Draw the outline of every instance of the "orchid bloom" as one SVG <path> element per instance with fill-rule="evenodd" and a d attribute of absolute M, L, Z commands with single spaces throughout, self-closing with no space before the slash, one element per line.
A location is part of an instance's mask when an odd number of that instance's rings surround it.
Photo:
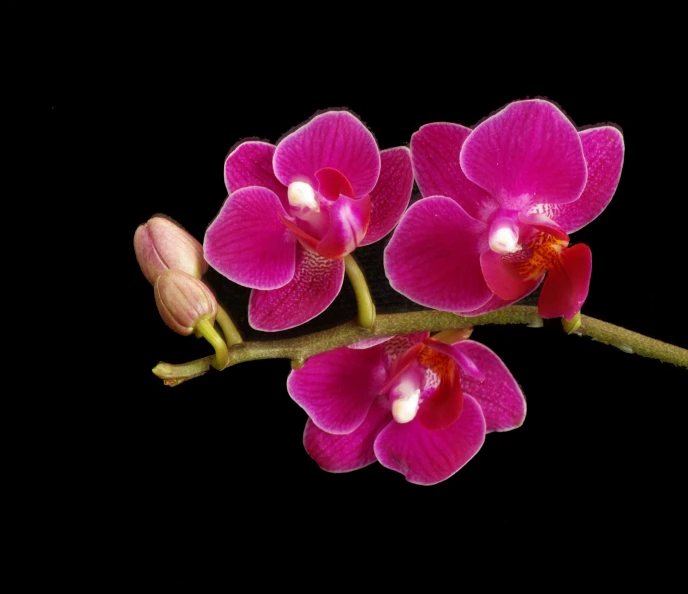
<path fill-rule="evenodd" d="M 509 305 L 535 290 L 548 272 L 540 297 L 539 314 L 544 318 L 561 317 L 572 320 L 587 297 L 591 272 L 591 251 L 584 243 L 569 247 L 569 235 L 595 219 L 611 201 L 620 177 L 624 153 L 623 137 L 616 127 L 605 125 L 578 131 L 561 110 L 548 101 L 538 99 L 513 102 L 472 129 L 453 123 L 434 123 L 423 126 L 411 138 L 411 152 L 414 174 L 423 198 L 414 204 L 403 217 L 385 251 L 385 269 L 392 287 L 412 300 L 426 306 L 466 315 L 477 315 Z"/>
<path fill-rule="evenodd" d="M 345 271 L 344 259 L 357 248 L 378 241 L 390 232 L 407 207 L 413 185 L 409 148 L 401 147 L 380 151 L 372 134 L 355 116 L 346 111 L 330 111 L 318 115 L 285 137 L 275 146 L 266 142 L 248 141 L 239 144 L 225 160 L 225 181 L 229 196 L 205 234 L 204 251 L 207 262 L 230 280 L 253 289 L 249 302 L 249 323 L 257 330 L 279 331 L 303 324 L 323 312 L 340 292 Z"/>
<path fill-rule="evenodd" d="M 403 474 L 409 482 L 430 486 L 447 479 L 467 463 L 480 450 L 487 432 L 509 430 L 522 425 L 527 407 L 520 388 L 502 361 L 487 347 L 470 340 L 430 338 L 428 332 L 385 339 L 377 339 L 319 354 L 307 360 L 303 368 L 291 372 L 287 384 L 289 394 L 309 415 L 304 434 L 304 444 L 308 453 L 322 469 L 332 472 L 345 472 L 359 469 L 378 461 L 384 466 Z"/>

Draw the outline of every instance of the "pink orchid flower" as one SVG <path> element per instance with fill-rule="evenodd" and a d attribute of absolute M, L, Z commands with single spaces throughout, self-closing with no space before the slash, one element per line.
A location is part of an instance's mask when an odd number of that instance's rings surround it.
<path fill-rule="evenodd" d="M 423 126 L 411 137 L 411 154 L 415 177 L 423 198 L 406 212 L 385 251 L 385 270 L 393 288 L 421 305 L 473 316 L 509 305 L 534 291 L 547 274 L 539 300 L 539 313 L 543 318 L 562 317 L 570 320 L 580 309 L 588 294 L 592 263 L 590 249 L 584 243 L 569 247 L 569 234 L 592 222 L 608 205 L 618 185 L 625 151 L 622 135 L 616 127 L 605 125 L 578 131 L 561 110 L 548 101 L 538 99 L 513 102 L 472 129 L 450 123 L 434 123 Z"/>
<path fill-rule="evenodd" d="M 207 262 L 230 280 L 253 289 L 249 303 L 249 323 L 257 330 L 279 331 L 303 324 L 323 312 L 340 292 L 345 272 L 344 258 L 358 247 L 378 241 L 390 232 L 407 207 L 413 185 L 413 175 L 408 147 L 399 147 L 380 151 L 372 134 L 355 116 L 346 111 L 329 111 L 316 116 L 285 137 L 275 146 L 266 142 L 248 141 L 239 144 L 225 160 L 225 180 L 229 197 L 205 234 L 204 251 Z"/>
<path fill-rule="evenodd" d="M 373 341 L 320 354 L 307 360 L 303 368 L 291 372 L 287 384 L 289 394 L 309 415 L 304 434 L 304 444 L 308 453 L 322 469 L 332 472 L 344 472 L 356 470 L 378 461 L 384 466 L 403 474 L 409 482 L 425 485 L 435 484 L 452 476 L 478 452 L 488 431 L 508 431 L 523 424 L 526 411 L 525 399 L 516 381 L 500 359 L 487 347 L 468 339 L 450 344 L 429 337 L 428 332 Z"/>

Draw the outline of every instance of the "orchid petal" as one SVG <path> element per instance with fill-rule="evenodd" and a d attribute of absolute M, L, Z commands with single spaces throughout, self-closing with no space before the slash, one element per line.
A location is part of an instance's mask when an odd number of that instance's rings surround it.
<path fill-rule="evenodd" d="M 569 233 L 575 232 L 585 226 L 599 216 L 611 201 L 619 182 L 624 158 L 624 143 L 621 131 L 611 126 L 602 126 L 579 132 L 588 169 L 588 179 L 584 190 L 579 199 L 567 204 L 539 204 L 532 207 L 530 212 L 541 212 L 559 224 Z"/>
<path fill-rule="evenodd" d="M 309 358 L 302 368 L 291 372 L 287 381 L 287 390 L 294 401 L 302 407 L 317 426 L 324 431 L 335 434 L 346 434 L 356 429 L 364 420 L 372 404 L 380 393 L 386 379 L 384 367 L 384 352 L 380 346 L 362 350 L 341 347 Z"/>
<path fill-rule="evenodd" d="M 554 267 L 549 273 L 543 285 L 538 304 L 538 313 L 543 318 L 550 318 L 563 317 L 570 321 L 581 308 L 588 294 L 592 264 L 592 255 L 589 247 L 584 244 L 577 244 L 571 247 L 563 249 L 561 254 L 562 266 Z"/>
<path fill-rule="evenodd" d="M 369 194 L 376 184 L 380 171 L 380 156 L 376 141 L 371 133 L 360 120 L 347 111 L 330 111 L 316 116 L 279 142 L 273 160 L 273 166 L 277 179 L 286 186 L 295 181 L 304 181 L 316 188 L 316 172 L 324 168 L 332 168 L 337 170 L 348 179 L 357 198 Z"/>
<path fill-rule="evenodd" d="M 434 376 L 439 378 L 439 383 L 428 390 L 426 386 L 421 395 L 421 405 L 418 411 L 418 418 L 423 426 L 427 429 L 435 431 L 444 429 L 452 424 L 461 416 L 463 408 L 464 396 L 459 380 L 456 363 L 452 358 L 434 351 L 430 356 L 433 361 L 430 365 Z"/>
<path fill-rule="evenodd" d="M 480 269 L 480 253 L 487 248 L 487 228 L 485 224 L 472 218 L 454 201 L 445 197 L 429 197 L 413 204 L 401 220 L 384 252 L 384 268 L 391 285 L 398 292 L 419 304 L 438 309 L 452 311 L 463 311 L 475 309 L 485 303 L 492 296 Z"/>
<path fill-rule="evenodd" d="M 466 395 L 462 414 L 453 424 L 443 430 L 433 431 L 426 429 L 417 418 L 407 424 L 390 423 L 382 430 L 375 441 L 374 448 L 378 460 L 383 466 L 403 474 L 408 482 L 424 485 L 436 484 L 450 477 L 466 464 L 479 450 L 484 442 L 485 432 L 485 421 L 479 404 L 472 398 Z"/>
<path fill-rule="evenodd" d="M 366 233 L 370 218 L 370 195 L 357 199 L 353 199 L 341 194 L 338 199 L 329 206 L 329 225 L 327 231 L 317 246 L 316 251 L 325 258 L 342 258 L 355 250 Z"/>
<path fill-rule="evenodd" d="M 477 126 L 465 142 L 461 151 L 460 160 L 461 166 L 468 179 L 485 189 L 499 201 L 502 207 L 519 210 L 527 204 L 554 203 L 565 203 L 575 201 L 581 194 L 586 184 L 587 170 L 580 138 L 574 126 L 554 104 L 541 100 L 526 100 L 512 103 Z"/>
<path fill-rule="evenodd" d="M 466 340 L 454 345 L 454 349 L 461 352 L 473 361 L 484 374 L 484 381 L 478 381 L 460 369 L 460 380 L 464 393 L 465 398 L 470 394 L 480 405 L 485 419 L 487 432 L 498 431 L 507 431 L 523 425 L 526 413 L 526 401 L 518 384 L 509 370 L 499 357 L 486 346 L 471 340 Z"/>
<path fill-rule="evenodd" d="M 500 298 L 504 300 L 518 300 L 534 290 L 542 280 L 542 276 L 535 279 L 523 279 L 518 273 L 513 263 L 504 258 L 503 255 L 488 249 L 480 255 L 480 260 L 481 270 L 488 287 Z"/>
<path fill-rule="evenodd" d="M 281 288 L 269 291 L 253 290 L 249 302 L 249 323 L 255 329 L 265 331 L 276 331 L 285 330 L 307 322 L 321 313 L 335 300 L 342 286 L 344 275 L 344 264 L 342 260 L 331 260 L 323 258 L 305 249 L 297 243 L 295 270 L 292 280 Z"/>
<path fill-rule="evenodd" d="M 479 220 L 487 221 L 491 213 L 498 208 L 499 204 L 488 192 L 468 179 L 461 168 L 459 161 L 459 156 L 464 142 L 471 132 L 469 128 L 454 123 L 438 122 L 422 126 L 411 138 L 411 153 L 414 175 L 420 191 L 424 197 L 440 195 L 453 199 L 471 216 Z"/>
<path fill-rule="evenodd" d="M 370 223 L 365 236 L 360 243 L 361 246 L 372 244 L 386 236 L 397 223 L 407 207 L 412 193 L 414 179 L 411 164 L 410 151 L 405 147 L 397 147 L 380 152 L 381 162 L 380 174 L 376 185 L 370 194 L 371 206 Z"/>
<path fill-rule="evenodd" d="M 287 214 L 275 193 L 266 188 L 252 186 L 237 190 L 226 200 L 217 216 L 207 229 L 204 241 L 204 255 L 208 263 L 230 280 L 244 286 L 267 290 L 276 289 L 289 283 L 294 276 L 296 239 L 279 218 Z"/>
<path fill-rule="evenodd" d="M 484 381 L 485 377 L 484 373 L 468 355 L 463 351 L 454 347 L 454 345 L 445 343 L 431 338 L 427 338 L 422 342 L 427 346 L 449 357 L 455 361 L 464 374 L 479 382 Z"/>
<path fill-rule="evenodd" d="M 329 167 L 316 171 L 315 176 L 318 182 L 318 192 L 327 199 L 333 201 L 337 199 L 342 194 L 350 198 L 355 198 L 354 191 L 346 177 L 339 171 Z"/>
<path fill-rule="evenodd" d="M 502 299 L 496 295 L 493 294 L 491 298 L 483 305 L 477 309 L 463 312 L 455 312 L 460 315 L 470 317 L 480 315 L 501 309 L 519 301 L 537 289 L 537 285 L 533 285 L 532 289 L 527 293 L 519 298 L 507 300 Z"/>
<path fill-rule="evenodd" d="M 377 461 L 374 451 L 374 443 L 378 434 L 392 419 L 389 409 L 375 403 L 371 407 L 365 419 L 355 430 L 347 434 L 332 434 L 321 430 L 310 418 L 306 424 L 303 441 L 306 450 L 322 470 L 338 473 L 353 471 L 369 465 Z"/>
<path fill-rule="evenodd" d="M 230 195 L 239 189 L 250 186 L 258 186 L 268 188 L 276 194 L 285 208 L 288 206 L 287 189 L 275 176 L 272 166 L 272 161 L 276 147 L 268 143 L 257 141 L 246 141 L 237 146 L 227 157 L 225 161 L 225 184 Z"/>

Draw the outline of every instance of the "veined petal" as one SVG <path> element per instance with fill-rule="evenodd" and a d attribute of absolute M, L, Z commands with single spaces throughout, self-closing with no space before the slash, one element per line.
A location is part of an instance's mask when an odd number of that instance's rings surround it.
<path fill-rule="evenodd" d="M 534 290 L 542 280 L 542 275 L 536 279 L 525 279 L 521 278 L 512 263 L 504 259 L 500 254 L 489 249 L 481 254 L 480 259 L 481 270 L 488 287 L 502 300 L 519 300 Z"/>
<path fill-rule="evenodd" d="M 417 416 L 423 426 L 427 429 L 435 431 L 442 430 L 454 423 L 462 415 L 464 396 L 458 376 L 457 365 L 451 357 L 434 351 L 429 357 L 435 360 L 432 369 L 433 375 L 439 378 L 439 384 L 433 386 L 429 391 L 427 384 L 421 395 L 422 400 Z"/>
<path fill-rule="evenodd" d="M 249 302 L 249 323 L 255 329 L 265 331 L 276 331 L 285 330 L 303 324 L 321 313 L 334 301 L 342 286 L 344 275 L 344 260 L 330 260 L 308 251 L 297 243 L 295 271 L 292 280 L 281 288 L 269 291 L 253 290 Z"/>
<path fill-rule="evenodd" d="M 310 357 L 302 368 L 291 372 L 287 381 L 287 388 L 290 395 L 306 412 L 316 425 L 325 432 L 336 434 L 350 433 L 363 422 L 373 402 L 381 392 L 387 376 L 384 367 L 384 352 L 381 346 L 365 349 L 351 349 L 344 347 Z"/>
<path fill-rule="evenodd" d="M 463 311 L 475 309 L 485 303 L 492 296 L 480 269 L 480 255 L 487 247 L 487 224 L 470 217 L 455 201 L 445 197 L 429 197 L 412 205 L 401 220 L 384 252 L 384 265 L 386 274 L 393 288 L 410 299 L 422 305 L 447 311 Z"/>
<path fill-rule="evenodd" d="M 360 120 L 347 111 L 329 111 L 316 116 L 280 141 L 274 154 L 273 165 L 276 176 L 281 183 L 286 186 L 295 181 L 305 181 L 317 188 L 315 173 L 322 168 L 335 168 L 349 180 L 357 198 L 369 194 L 376 184 L 380 171 L 380 156 L 376 141 L 371 133 Z"/>
<path fill-rule="evenodd" d="M 577 244 L 571 247 L 563 249 L 561 254 L 562 266 L 553 268 L 549 273 L 543 285 L 538 304 L 538 313 L 543 318 L 550 318 L 563 317 L 570 321 L 581 308 L 588 294 L 592 264 L 592 255 L 589 247 L 584 244 Z"/>
<path fill-rule="evenodd" d="M 461 315 L 469 317 L 479 315 L 501 309 L 516 302 L 525 297 L 537 288 L 535 284 L 530 291 L 524 295 L 516 299 L 505 300 L 493 294 L 491 298 L 483 305 L 477 309 L 463 312 L 455 312 Z"/>
<path fill-rule="evenodd" d="M 480 382 L 484 380 L 485 376 L 483 372 L 480 368 L 464 350 L 455 348 L 454 344 L 448 344 L 431 338 L 427 338 L 422 341 L 427 346 L 446 355 L 455 361 L 464 374 L 471 377 L 475 380 Z"/>
<path fill-rule="evenodd" d="M 328 230 L 316 247 L 316 251 L 325 258 L 342 258 L 356 249 L 365 235 L 370 219 L 370 196 L 367 195 L 359 199 L 353 199 L 341 194 L 336 201 L 329 206 L 329 223 Z"/>
<path fill-rule="evenodd" d="M 579 132 L 588 169 L 588 179 L 582 195 L 572 203 L 564 204 L 540 204 L 532 206 L 531 211 L 543 213 L 563 227 L 567 233 L 575 232 L 597 218 L 611 201 L 619 182 L 624 158 L 624 143 L 622 134 L 618 129 L 611 126 L 602 126 Z"/>
<path fill-rule="evenodd" d="M 436 484 L 452 476 L 478 452 L 484 442 L 485 432 L 485 422 L 480 405 L 472 398 L 466 395 L 462 414 L 453 424 L 442 430 L 432 431 L 425 428 L 417 418 L 407 424 L 390 423 L 382 430 L 375 441 L 374 448 L 378 461 L 384 466 L 403 474 L 409 482 L 424 485 Z"/>
<path fill-rule="evenodd" d="M 287 214 L 275 193 L 266 188 L 251 186 L 235 191 L 225 202 L 216 218 L 207 229 L 204 241 L 204 255 L 208 263 L 219 272 L 234 282 L 247 287 L 269 290 L 285 286 L 294 277 L 296 239 L 279 218 Z"/>
<path fill-rule="evenodd" d="M 380 174 L 376 185 L 370 194 L 371 205 L 370 222 L 367 232 L 360 244 L 362 246 L 371 244 L 385 237 L 397 223 L 407 207 L 411 196 L 414 181 L 409 150 L 404 146 L 385 150 L 380 152 L 381 164 Z"/>
<path fill-rule="evenodd" d="M 246 141 L 237 146 L 227 157 L 225 163 L 225 184 L 230 195 L 239 189 L 250 186 L 258 186 L 270 189 L 277 195 L 285 208 L 288 203 L 287 196 L 287 189 L 276 177 L 273 171 L 272 162 L 276 147 L 269 143 L 257 141 Z"/>
<path fill-rule="evenodd" d="M 414 175 L 421 193 L 425 197 L 436 195 L 446 196 L 456 201 L 470 215 L 476 219 L 486 221 L 491 213 L 499 207 L 499 203 L 484 189 L 468 179 L 461 168 L 459 161 L 460 152 L 464 142 L 471 132 L 469 128 L 454 123 L 438 122 L 422 126 L 411 138 L 411 153 Z"/>
<path fill-rule="evenodd" d="M 582 194 L 587 178 L 587 170 L 580 138 L 574 126 L 563 113 L 552 103 L 538 99 L 513 102 L 477 126 L 465 142 L 461 151 L 460 159 L 461 167 L 468 179 L 485 189 L 497 199 L 503 208 L 520 209 L 528 204 L 555 203 L 565 203 L 574 201 Z"/>
<path fill-rule="evenodd" d="M 526 413 L 526 401 L 518 384 L 508 369 L 499 357 L 486 346 L 471 340 L 466 340 L 453 345 L 454 349 L 461 352 L 471 359 L 484 374 L 484 379 L 481 383 L 460 369 L 460 380 L 465 396 L 470 395 L 477 401 L 481 408 L 485 419 L 487 432 L 498 431 L 507 431 L 521 426 L 524 421 Z"/>
<path fill-rule="evenodd" d="M 377 461 L 374 451 L 374 442 L 379 433 L 392 419 L 389 409 L 376 403 L 372 404 L 365 419 L 358 427 L 348 434 L 334 434 L 325 432 L 316 426 L 311 419 L 307 421 L 303 440 L 306 451 L 315 461 L 321 469 L 337 473 L 353 471 L 369 465 Z"/>

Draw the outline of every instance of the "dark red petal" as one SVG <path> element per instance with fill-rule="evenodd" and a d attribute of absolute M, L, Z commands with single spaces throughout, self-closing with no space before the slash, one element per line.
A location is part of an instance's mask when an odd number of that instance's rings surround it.
<path fill-rule="evenodd" d="M 584 244 L 578 244 L 568 248 L 563 248 L 561 256 L 561 266 L 556 267 L 550 271 L 543 285 L 538 306 L 539 315 L 543 318 L 550 318 L 563 317 L 568 320 L 572 319 L 581 308 L 588 294 L 591 273 L 592 259 L 590 248 Z"/>
<path fill-rule="evenodd" d="M 332 201 L 336 200 L 340 195 L 344 195 L 350 198 L 355 198 L 353 189 L 349 181 L 339 170 L 330 167 L 326 167 L 316 171 L 315 176 L 319 183 L 318 192 L 327 199 Z"/>
<path fill-rule="evenodd" d="M 432 359 L 442 360 L 440 365 L 432 367 L 440 375 L 440 382 L 434 394 L 423 401 L 420 406 L 418 413 L 418 417 L 422 425 L 429 430 L 442 430 L 453 424 L 460 417 L 463 407 L 463 392 L 460 384 L 455 362 L 447 356 L 436 352 Z"/>

